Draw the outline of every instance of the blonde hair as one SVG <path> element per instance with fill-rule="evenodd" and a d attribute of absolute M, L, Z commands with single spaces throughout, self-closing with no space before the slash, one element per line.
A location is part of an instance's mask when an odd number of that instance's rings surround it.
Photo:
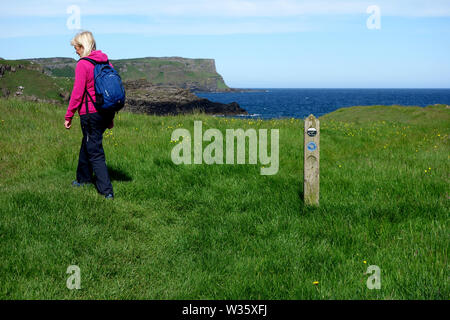
<path fill-rule="evenodd" d="M 96 50 L 96 43 L 94 38 L 91 32 L 89 31 L 82 31 L 75 35 L 75 37 L 71 40 L 70 44 L 73 46 L 79 46 L 83 47 L 83 53 L 80 57 L 85 57 L 89 55 L 93 50 Z"/>

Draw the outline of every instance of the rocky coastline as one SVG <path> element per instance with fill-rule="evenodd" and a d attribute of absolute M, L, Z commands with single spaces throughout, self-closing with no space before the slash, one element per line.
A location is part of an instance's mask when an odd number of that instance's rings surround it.
<path fill-rule="evenodd" d="M 139 80 L 125 81 L 124 85 L 126 92 L 126 102 L 124 110 L 128 110 L 132 112 L 159 115 L 172 115 L 190 113 L 197 111 L 203 112 L 207 114 L 222 115 L 247 115 L 247 111 L 241 108 L 238 103 L 234 102 L 226 104 L 215 102 L 197 96 L 189 90 L 173 86 L 161 86 L 155 85 L 143 79 Z"/>

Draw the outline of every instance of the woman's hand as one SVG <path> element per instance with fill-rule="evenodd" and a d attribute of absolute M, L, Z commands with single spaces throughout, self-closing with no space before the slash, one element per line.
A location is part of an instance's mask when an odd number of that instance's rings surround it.
<path fill-rule="evenodd" d="M 64 124 L 64 125 L 66 129 L 70 129 L 71 128 L 71 124 L 72 120 L 66 120 Z"/>

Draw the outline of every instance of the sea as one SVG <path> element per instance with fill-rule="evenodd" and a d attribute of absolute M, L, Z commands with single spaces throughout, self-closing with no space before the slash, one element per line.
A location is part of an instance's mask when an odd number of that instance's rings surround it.
<path fill-rule="evenodd" d="M 439 104 L 443 104 L 450 105 L 450 89 L 282 89 L 278 88 L 274 89 L 269 88 L 263 89 L 249 89 L 238 92 L 210 93 L 200 92 L 196 93 L 197 96 L 205 98 L 215 102 L 227 103 L 236 102 L 244 109 L 248 112 L 248 115 L 240 115 L 237 117 L 266 119 L 283 118 L 296 118 L 303 119 L 310 114 L 312 114 L 318 117 L 344 107 L 357 106 L 386 105 L 417 106 L 424 107 L 428 105 Z"/>

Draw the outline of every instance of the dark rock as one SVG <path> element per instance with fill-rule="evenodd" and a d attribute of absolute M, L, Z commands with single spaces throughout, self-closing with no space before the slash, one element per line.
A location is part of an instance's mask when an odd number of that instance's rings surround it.
<path fill-rule="evenodd" d="M 126 92 L 126 101 L 125 110 L 141 113 L 161 115 L 172 115 L 190 113 L 194 111 L 201 111 L 210 114 L 230 115 L 243 114 L 249 114 L 235 102 L 228 104 L 213 102 L 207 99 L 200 98 L 193 93 L 186 89 L 173 86 L 156 86 L 143 79 L 140 80 L 126 81 L 124 84 Z"/>
<path fill-rule="evenodd" d="M 3 87 L 2 90 L 2 96 L 4 97 L 8 97 L 10 94 L 10 90 L 7 88 Z"/>
<path fill-rule="evenodd" d="M 0 65 L 0 75 L 4 75 L 6 72 L 11 70 L 11 66 L 9 65 Z"/>

